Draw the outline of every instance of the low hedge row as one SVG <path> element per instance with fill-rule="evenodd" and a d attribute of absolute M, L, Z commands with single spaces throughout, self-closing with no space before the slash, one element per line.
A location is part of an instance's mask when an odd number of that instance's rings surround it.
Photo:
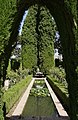
<path fill-rule="evenodd" d="M 4 94 L 3 96 L 3 100 L 6 104 L 6 113 L 8 113 L 11 108 L 12 108 L 15 103 L 19 98 L 25 90 L 29 84 L 32 78 L 32 76 L 27 76 L 26 79 L 21 80 L 20 82 L 16 84 L 12 87 L 7 90 Z"/>
<path fill-rule="evenodd" d="M 68 92 L 64 85 L 56 80 L 55 78 L 48 76 L 47 75 L 47 79 L 52 88 L 57 96 L 61 102 L 63 106 L 67 112 L 69 114 L 70 114 L 69 111 L 69 101 Z"/>

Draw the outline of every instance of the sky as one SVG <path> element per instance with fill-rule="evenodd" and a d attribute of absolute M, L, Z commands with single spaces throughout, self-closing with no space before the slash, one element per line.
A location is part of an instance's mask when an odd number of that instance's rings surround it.
<path fill-rule="evenodd" d="M 21 24 L 20 23 L 19 35 L 21 35 L 23 25 L 25 20 L 28 13 L 28 11 L 25 11 Z"/>
<path fill-rule="evenodd" d="M 56 36 L 55 34 L 56 40 L 57 42 L 60 37 L 59 32 L 59 31 L 56 31 Z"/>

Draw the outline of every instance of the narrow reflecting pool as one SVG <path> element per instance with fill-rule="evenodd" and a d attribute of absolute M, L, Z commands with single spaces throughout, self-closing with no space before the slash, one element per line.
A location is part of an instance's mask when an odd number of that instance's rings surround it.
<path fill-rule="evenodd" d="M 51 97 L 50 96 L 49 92 L 47 88 L 44 80 L 35 80 L 34 84 L 30 92 L 30 94 L 24 109 L 22 115 L 23 117 L 36 116 L 54 116 L 56 114 L 56 110 Z"/>

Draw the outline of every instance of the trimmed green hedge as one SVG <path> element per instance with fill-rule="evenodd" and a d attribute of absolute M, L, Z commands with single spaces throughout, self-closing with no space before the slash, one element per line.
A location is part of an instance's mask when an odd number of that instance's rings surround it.
<path fill-rule="evenodd" d="M 68 98 L 69 94 L 68 96 L 68 91 L 63 84 L 58 81 L 54 78 L 49 76 L 47 76 L 47 79 L 49 83 L 53 89 L 59 99 L 67 112 L 69 115 L 69 96 Z"/>
<path fill-rule="evenodd" d="M 9 89 L 7 89 L 9 90 L 5 92 L 3 96 L 3 101 L 6 102 L 6 113 L 8 113 L 11 108 L 12 108 L 15 103 L 19 98 L 25 90 L 29 84 L 32 78 L 32 76 L 27 76 L 26 79 L 21 80 L 20 82 L 14 85 L 14 86 Z"/>

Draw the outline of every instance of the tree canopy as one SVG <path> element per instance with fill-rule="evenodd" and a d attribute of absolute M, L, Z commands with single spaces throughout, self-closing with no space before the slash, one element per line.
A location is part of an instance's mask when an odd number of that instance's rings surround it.
<path fill-rule="evenodd" d="M 22 43 L 22 51 L 23 63 L 24 67 L 28 67 L 31 68 L 28 66 L 34 67 L 34 65 L 39 67 L 41 71 L 46 72 L 47 70 L 49 71 L 54 65 L 54 48 L 55 26 L 56 26 L 54 20 L 51 15 L 49 11 L 46 7 L 41 7 L 37 5 L 34 6 L 30 8 L 27 16 L 25 22 L 23 29 L 22 36 L 21 35 Z"/>

